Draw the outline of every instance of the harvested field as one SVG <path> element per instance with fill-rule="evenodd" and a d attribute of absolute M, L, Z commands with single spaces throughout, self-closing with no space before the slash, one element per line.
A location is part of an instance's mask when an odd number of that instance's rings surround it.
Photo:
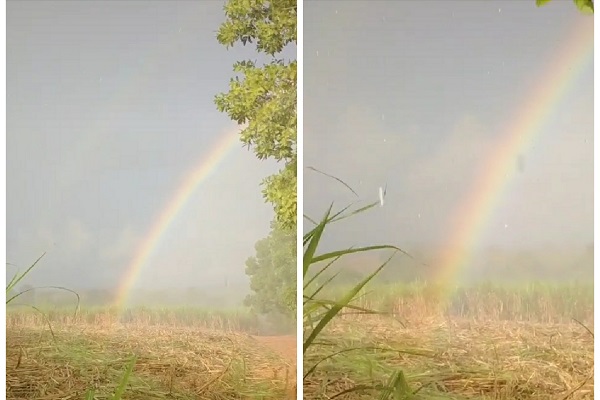
<path fill-rule="evenodd" d="M 194 328 L 154 326 L 129 326 L 117 325 L 99 328 L 91 324 L 53 325 L 54 337 L 48 328 L 37 326 L 9 326 L 7 330 L 7 399 L 83 399 L 91 388 L 95 391 L 94 399 L 109 399 L 116 387 L 130 359 L 135 355 L 137 359 L 123 399 L 295 399 L 295 358 L 290 357 L 292 350 L 285 347 L 293 344 L 295 353 L 295 339 L 256 338 L 244 333 L 227 332 Z"/>
<path fill-rule="evenodd" d="M 393 371 L 402 370 L 412 390 L 417 391 L 415 399 L 514 399 L 593 399 L 593 336 L 580 324 L 573 323 L 553 324 L 507 321 L 485 321 L 439 319 L 419 322 L 403 328 L 401 324 L 382 317 L 339 318 L 304 356 L 304 371 L 329 354 L 340 352 L 319 364 L 319 368 L 304 383 L 304 399 L 323 399 L 361 385 L 368 387 L 387 384 Z M 378 392 L 366 389 L 341 395 L 336 399 L 368 399 L 379 396 Z"/>

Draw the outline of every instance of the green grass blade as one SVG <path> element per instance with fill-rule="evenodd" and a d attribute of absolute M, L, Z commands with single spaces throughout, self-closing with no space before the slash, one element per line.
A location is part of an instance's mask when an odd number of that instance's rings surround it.
<path fill-rule="evenodd" d="M 375 271 L 360 282 L 352 289 L 337 303 L 326 314 L 312 331 L 304 342 L 303 347 L 303 353 L 305 353 L 315 339 L 320 333 L 343 308 L 350 303 L 353 299 L 367 283 L 371 281 L 389 262 L 392 257 L 389 257 L 387 261 L 377 268 Z"/>
<path fill-rule="evenodd" d="M 16 274 L 6 287 L 6 293 L 9 293 L 25 276 L 31 272 L 31 271 L 37 264 L 45 255 L 46 253 L 44 252 L 28 269 L 21 274 Z M 8 303 L 10 301 L 7 301 L 7 305 Z"/>
<path fill-rule="evenodd" d="M 314 300 L 314 297 L 320 292 L 334 279 L 339 275 L 339 272 L 337 272 L 329 278 L 315 290 L 316 291 L 311 294 L 313 295 L 305 296 L 305 298 L 308 301 Z M 306 304 L 306 303 L 307 302 L 303 303 Z"/>
<path fill-rule="evenodd" d="M 351 217 L 364 212 L 379 205 L 379 201 L 375 202 L 373 202 L 367 205 L 352 211 L 352 212 L 348 213 L 333 220 L 331 221 L 333 222 L 337 222 Z"/>
<path fill-rule="evenodd" d="M 337 181 L 343 185 L 347 188 L 357 197 L 359 197 L 357 193 L 352 188 L 352 187 L 342 180 L 336 177 L 319 170 L 313 167 L 308 166 L 310 167 L 305 167 L 308 169 L 324 175 Z"/>
<path fill-rule="evenodd" d="M 306 215 L 304 215 L 304 218 L 310 222 L 314 225 L 316 226 L 318 223 L 314 220 Z"/>
<path fill-rule="evenodd" d="M 344 305 L 340 302 L 329 300 L 324 300 L 309 298 L 308 300 L 323 307 L 327 306 L 329 310 L 335 306 L 341 305 L 343 309 L 344 308 L 350 309 L 361 312 L 363 314 L 371 314 L 384 315 L 389 314 L 383 312 L 372 310 L 362 307 L 357 306 L 350 304 L 346 304 Z"/>
<path fill-rule="evenodd" d="M 331 215 L 332 206 L 330 206 L 324 218 L 318 223 L 305 216 L 306 219 L 316 226 L 303 236 L 303 243 L 305 248 L 303 261 L 304 291 L 304 330 L 309 333 L 303 344 L 303 355 L 313 344 L 326 344 L 316 340 L 321 334 L 324 328 L 346 308 L 353 310 L 361 314 L 383 314 L 363 307 L 358 307 L 350 304 L 358 299 L 362 290 L 389 262 L 397 251 L 413 259 L 411 255 L 396 246 L 386 245 L 367 246 L 330 252 L 316 256 L 316 251 L 325 228 L 329 224 L 337 222 L 371 209 L 379 205 L 379 201 L 351 210 L 352 204 L 335 214 Z M 374 271 L 344 294 L 340 300 L 336 301 L 328 299 L 316 299 L 317 295 L 324 291 L 338 275 L 337 273 L 318 286 L 310 295 L 306 293 L 314 282 L 336 261 L 344 255 L 386 249 L 394 250 L 394 254 Z M 352 392 L 377 391 L 386 399 L 393 393 L 396 399 L 410 399 L 412 395 L 403 374 L 395 373 L 390 379 L 388 385 L 357 385 L 328 398 L 336 398 Z M 311 366 L 307 366 L 308 372 L 304 375 L 304 379 L 315 371 L 321 362 L 341 353 L 337 352 L 324 357 Z M 310 266 L 323 261 L 330 261 L 309 279 L 306 279 Z M 356 192 L 342 180 L 311 167 L 308 168 L 314 171 L 320 173 L 341 183 L 358 197 Z M 347 349 L 344 351 L 351 351 L 354 349 Z"/>
<path fill-rule="evenodd" d="M 130 361 L 127 366 L 126 370 L 121 379 L 120 383 L 111 399 L 114 400 L 121 400 L 126 388 L 128 382 L 132 373 L 134 366 L 138 357 L 134 356 Z"/>
<path fill-rule="evenodd" d="M 308 288 L 312 283 L 315 280 L 323 273 L 334 263 L 342 257 L 340 256 L 334 259 L 328 263 L 318 272 L 304 284 L 304 289 Z"/>
<path fill-rule="evenodd" d="M 305 276 L 307 272 L 309 267 L 313 262 L 313 258 L 318 246 L 321 237 L 332 209 L 333 205 L 332 203 L 329 208 L 321 222 L 317 227 L 313 229 L 313 233 L 311 237 L 307 247 L 304 253 L 303 260 L 303 266 L 304 270 L 302 275 Z"/>
<path fill-rule="evenodd" d="M 351 254 L 355 253 L 366 252 L 375 250 L 390 249 L 397 251 L 404 252 L 395 246 L 389 245 L 375 245 L 371 246 L 356 248 L 351 248 L 343 250 L 335 251 L 317 256 L 315 256 L 311 259 L 313 264 L 333 258 L 338 258 L 342 256 Z"/>
<path fill-rule="evenodd" d="M 380 400 L 387 400 L 393 395 L 393 400 L 410 400 L 414 398 L 414 396 L 410 388 L 402 371 L 396 371 L 390 378 L 387 386 L 381 391 Z"/>
<path fill-rule="evenodd" d="M 331 211 L 333 207 L 332 203 L 326 215 L 317 226 L 303 236 L 303 245 L 306 246 L 313 237 L 317 231 L 318 226 L 321 225 L 325 226 L 333 221 L 341 215 L 348 209 L 353 205 L 351 204 L 343 208 L 331 216 Z M 305 216 L 308 220 L 310 218 Z"/>

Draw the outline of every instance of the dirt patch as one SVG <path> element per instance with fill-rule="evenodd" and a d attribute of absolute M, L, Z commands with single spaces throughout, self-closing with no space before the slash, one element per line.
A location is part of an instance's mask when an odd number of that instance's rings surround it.
<path fill-rule="evenodd" d="M 254 336 L 255 341 L 256 340 L 266 347 L 267 347 L 276 352 L 287 360 L 294 365 L 296 364 L 297 356 L 297 340 L 296 336 L 287 335 L 289 336 Z"/>
<path fill-rule="evenodd" d="M 253 338 L 263 346 L 270 349 L 271 351 L 275 353 L 287 362 L 289 367 L 287 380 L 294 383 L 289 385 L 289 387 L 286 393 L 286 399 L 296 399 L 296 387 L 297 355 L 297 340 L 296 336 L 287 335 L 289 336 L 254 336 Z"/>

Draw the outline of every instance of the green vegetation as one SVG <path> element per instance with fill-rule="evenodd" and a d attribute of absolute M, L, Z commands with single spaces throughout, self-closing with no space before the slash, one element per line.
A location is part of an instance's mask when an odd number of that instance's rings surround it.
<path fill-rule="evenodd" d="M 283 315 L 293 319 L 296 309 L 296 287 L 290 285 L 290 282 L 296 282 L 296 233 L 284 230 L 273 224 L 272 231 L 268 237 L 259 241 L 255 246 L 256 255 L 248 259 L 246 263 L 246 274 L 251 277 L 251 289 L 254 293 L 246 297 L 246 304 L 263 313 L 274 313 Z"/>
<path fill-rule="evenodd" d="M 36 266 L 40 260 L 44 257 L 45 253 L 37 259 L 32 265 L 27 268 L 24 272 L 15 274 L 8 283 L 6 287 L 6 303 L 7 305 L 14 301 L 18 297 L 23 295 L 28 292 L 32 290 L 32 288 L 28 288 L 22 291 L 16 293 L 16 287 Z"/>
<path fill-rule="evenodd" d="M 282 170 L 262 181 L 264 199 L 274 205 L 275 217 L 270 235 L 256 244 L 256 256 L 248 260 L 246 270 L 251 279 L 251 287 L 254 293 L 246 298 L 246 303 L 261 312 L 285 314 L 289 318 L 295 318 L 296 268 L 297 182 L 297 62 L 282 59 L 281 54 L 285 47 L 297 44 L 297 0 L 257 1 L 229 0 L 224 7 L 226 20 L 218 30 L 217 41 L 228 48 L 240 42 L 244 45 L 255 43 L 257 52 L 265 61 L 262 65 L 255 61 L 246 60 L 235 63 L 233 69 L 236 76 L 230 80 L 229 92 L 217 95 L 215 101 L 217 108 L 239 124 L 245 126 L 239 135 L 243 144 L 253 149 L 258 159 L 273 159 L 283 164 Z"/>
<path fill-rule="evenodd" d="M 297 116 L 296 106 L 297 86 L 297 62 L 277 58 L 286 46 L 297 42 L 297 25 L 296 0 L 279 0 L 275 1 L 259 0 L 254 1 L 238 0 L 229 0 L 225 6 L 226 20 L 219 29 L 217 37 L 220 44 L 230 47 L 240 41 L 243 45 L 256 43 L 256 51 L 269 60 L 262 65 L 252 61 L 239 61 L 234 66 L 234 72 L 239 75 L 230 80 L 230 89 L 228 93 L 217 95 L 215 101 L 219 110 L 226 113 L 239 124 L 248 124 L 241 132 L 241 142 L 253 149 L 259 159 L 273 159 L 284 163 L 283 170 L 263 181 L 263 192 L 265 199 L 274 205 L 276 219 L 282 228 L 295 231 L 297 217 L 296 202 L 297 152 L 296 148 L 297 136 L 296 126 Z"/>
<path fill-rule="evenodd" d="M 380 394 L 379 399 L 404 399 L 411 395 L 410 389 L 402 369 L 396 369 L 389 371 L 385 382 L 374 385 L 359 384 L 337 389 L 332 393 L 328 393 L 325 383 L 330 378 L 333 371 L 325 367 L 327 361 L 341 354 L 346 354 L 358 351 L 361 348 L 353 343 L 332 349 L 332 344 L 337 342 L 337 338 L 329 336 L 327 330 L 341 317 L 344 310 L 350 310 L 358 314 L 378 314 L 374 311 L 352 305 L 361 291 L 386 265 L 387 261 L 382 264 L 374 271 L 344 293 L 338 300 L 318 295 L 331 285 L 335 275 L 321 283 L 316 283 L 318 277 L 342 257 L 354 254 L 386 249 L 404 252 L 400 249 L 390 245 L 380 245 L 340 250 L 317 255 L 319 245 L 326 226 L 370 209 L 379 203 L 375 202 L 354 210 L 349 206 L 333 214 L 331 205 L 321 221 L 303 237 L 304 249 L 303 261 L 304 293 L 303 314 L 304 340 L 303 344 L 304 366 L 304 398 L 320 398 L 324 396 L 334 398 L 368 391 L 372 399 L 373 389 Z M 315 380 L 318 390 L 312 391 Z M 318 269 L 318 263 L 326 264 Z M 349 188 L 348 184 L 336 179 Z M 310 217 L 305 218 L 314 223 Z"/>

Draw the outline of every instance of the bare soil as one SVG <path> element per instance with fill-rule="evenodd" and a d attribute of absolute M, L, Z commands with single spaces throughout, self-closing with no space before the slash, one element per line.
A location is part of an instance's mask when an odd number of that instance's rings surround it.
<path fill-rule="evenodd" d="M 254 338 L 263 345 L 278 353 L 280 355 L 285 358 L 289 361 L 295 364 L 297 359 L 297 340 L 296 336 L 289 335 L 285 336 L 254 336 Z"/>

